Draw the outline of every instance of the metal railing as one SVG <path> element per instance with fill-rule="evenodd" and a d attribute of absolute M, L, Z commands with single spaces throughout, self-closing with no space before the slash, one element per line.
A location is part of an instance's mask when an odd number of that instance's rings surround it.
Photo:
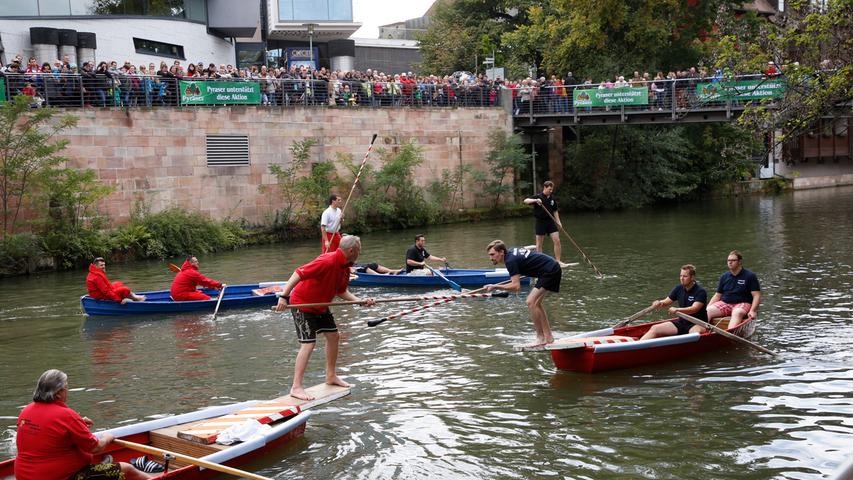
<path fill-rule="evenodd" d="M 4 82 L 0 94 L 4 100 L 23 93 L 33 97 L 33 106 L 76 107 L 179 107 L 196 108 L 200 105 L 184 105 L 180 81 L 211 82 L 244 82 L 258 84 L 259 94 L 257 101 L 243 104 L 290 107 L 297 106 L 384 107 L 501 107 L 501 95 L 498 87 L 491 84 L 399 83 L 349 80 L 331 80 L 272 78 L 223 78 L 217 79 L 146 75 L 129 75 L 117 73 L 69 74 L 38 73 L 21 74 L 5 72 L 0 77 Z"/>

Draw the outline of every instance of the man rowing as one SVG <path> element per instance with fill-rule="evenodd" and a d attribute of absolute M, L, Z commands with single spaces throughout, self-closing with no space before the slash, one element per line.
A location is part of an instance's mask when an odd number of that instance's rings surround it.
<path fill-rule="evenodd" d="M 415 236 L 415 244 L 408 249 L 406 253 L 406 273 L 415 275 L 419 274 L 426 275 L 430 274 L 429 270 L 425 270 L 426 262 L 428 259 L 447 263 L 446 257 L 439 257 L 432 255 L 425 250 L 425 237 L 422 233 Z"/>
<path fill-rule="evenodd" d="M 175 277 L 171 286 L 170 293 L 173 300 L 178 301 L 209 300 L 211 297 L 196 289 L 199 286 L 220 290 L 228 285 L 209 278 L 199 272 L 199 262 L 196 256 L 190 256 L 184 262 L 179 273 Z"/>
<path fill-rule="evenodd" d="M 651 306 L 655 308 L 662 308 L 670 306 L 677 301 L 679 307 L 670 307 L 667 312 L 671 315 L 675 315 L 679 312 L 693 316 L 703 321 L 707 321 L 706 307 L 707 303 L 707 292 L 695 280 L 695 267 L 689 263 L 681 267 L 680 276 L 680 282 L 665 298 L 653 301 Z M 644 340 L 696 332 L 704 333 L 705 329 L 686 320 L 679 318 L 669 322 L 659 323 L 651 327 L 640 339 Z"/>
<path fill-rule="evenodd" d="M 350 268 L 357 259 L 361 250 L 361 242 L 358 236 L 344 236 L 337 250 L 320 255 L 311 262 L 296 269 L 284 287 L 275 310 L 280 312 L 285 310 L 288 304 L 327 303 L 338 297 L 344 300 L 358 302 L 365 307 L 376 304 L 372 298 L 360 299 L 348 290 L 350 278 Z M 326 336 L 326 384 L 347 387 L 352 386 L 337 375 L 336 368 L 340 337 L 333 317 L 328 307 L 306 307 L 291 310 L 300 347 L 296 358 L 294 377 L 290 393 L 293 397 L 304 400 L 314 400 L 305 390 L 303 382 L 306 369 L 315 345 L 318 333 Z"/>
<path fill-rule="evenodd" d="M 494 265 L 504 263 L 510 275 L 510 281 L 506 284 L 490 284 L 483 287 L 490 292 L 496 289 L 514 292 L 520 291 L 522 276 L 537 277 L 537 282 L 526 299 L 528 309 L 536 334 L 536 342 L 522 347 L 537 347 L 552 343 L 554 341 L 547 315 L 542 303 L 548 292 L 559 292 L 562 274 L 562 270 L 559 263 L 553 258 L 545 254 L 524 248 L 518 247 L 508 250 L 506 245 L 500 240 L 493 240 L 487 247 L 487 254 Z"/>
<path fill-rule="evenodd" d="M 742 267 L 742 255 L 738 250 L 733 250 L 728 254 L 727 261 L 728 271 L 721 275 L 716 292 L 710 301 L 707 311 L 709 321 L 715 318 L 731 315 L 731 319 L 728 325 L 729 330 L 743 322 L 745 317 L 751 319 L 756 317 L 761 298 L 760 285 L 756 275 L 752 272 Z"/>

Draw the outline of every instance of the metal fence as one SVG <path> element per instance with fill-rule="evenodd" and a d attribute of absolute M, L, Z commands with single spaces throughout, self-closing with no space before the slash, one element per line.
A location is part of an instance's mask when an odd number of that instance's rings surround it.
<path fill-rule="evenodd" d="M 283 106 L 398 107 L 497 107 L 502 105 L 499 87 L 492 84 L 454 84 L 375 82 L 370 81 L 263 78 L 224 78 L 220 79 L 163 77 L 146 75 L 102 74 L 55 74 L 51 73 L 13 74 L 7 72 L 0 75 L 2 100 L 25 93 L 33 98 L 33 106 L 78 107 L 188 107 L 186 91 L 182 91 L 181 82 L 243 82 L 257 85 L 257 100 L 240 103 L 247 105 Z M 204 105 L 217 106 L 214 100 Z"/>

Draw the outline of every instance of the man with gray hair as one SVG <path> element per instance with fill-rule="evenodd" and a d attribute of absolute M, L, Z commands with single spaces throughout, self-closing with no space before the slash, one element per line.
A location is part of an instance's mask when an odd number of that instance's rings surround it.
<path fill-rule="evenodd" d="M 325 303 L 331 302 L 336 296 L 347 301 L 359 302 L 362 306 L 370 306 L 376 304 L 372 298 L 360 299 L 349 291 L 350 268 L 358 258 L 361 248 L 360 237 L 347 235 L 343 237 L 337 250 L 322 254 L 309 263 L 296 269 L 283 288 L 275 310 L 280 312 L 288 308 L 288 304 Z M 317 333 L 323 333 L 326 337 L 326 384 L 347 387 L 352 386 L 337 376 L 336 367 L 340 337 L 333 317 L 328 307 L 291 308 L 300 348 L 296 358 L 294 377 L 290 393 L 295 398 L 306 400 L 314 400 L 312 396 L 306 392 L 303 383 L 304 375 L 312 352 L 316 343 Z"/>
<path fill-rule="evenodd" d="M 115 439 L 111 434 L 105 433 L 98 437 L 91 433 L 92 420 L 81 416 L 66 405 L 68 390 L 67 374 L 59 370 L 52 369 L 43 373 L 38 380 L 33 396 L 33 402 L 24 408 L 18 418 L 16 441 L 18 453 L 15 462 L 15 479 L 20 480 L 68 479 L 74 480 L 95 479 L 115 479 L 138 480 L 152 478 L 125 462 L 113 463 L 93 463 L 93 454 L 98 454 Z"/>

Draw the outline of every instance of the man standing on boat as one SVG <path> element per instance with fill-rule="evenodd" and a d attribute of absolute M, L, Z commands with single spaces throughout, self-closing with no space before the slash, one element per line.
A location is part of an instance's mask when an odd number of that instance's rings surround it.
<path fill-rule="evenodd" d="M 680 276 L 680 282 L 665 298 L 653 301 L 651 306 L 655 308 L 664 308 L 677 301 L 679 307 L 671 307 L 667 310 L 670 315 L 675 315 L 679 312 L 693 316 L 703 321 L 707 321 L 706 307 L 707 303 L 707 291 L 695 281 L 695 267 L 689 263 L 681 267 Z M 705 329 L 686 320 L 679 318 L 670 322 L 659 323 L 653 326 L 642 336 L 641 340 L 691 333 L 704 333 Z"/>
<path fill-rule="evenodd" d="M 212 280 L 199 272 L 199 262 L 196 256 L 190 256 L 183 264 L 180 271 L 175 277 L 171 286 L 170 293 L 173 300 L 178 301 L 209 300 L 211 297 L 196 289 L 199 286 L 220 290 L 228 285 Z"/>
<path fill-rule="evenodd" d="M 280 312 L 285 310 L 288 304 L 325 303 L 331 302 L 336 296 L 347 301 L 359 302 L 362 306 L 370 306 L 376 304 L 372 298 L 360 299 L 349 291 L 350 268 L 360 255 L 361 243 L 358 236 L 349 236 L 343 237 L 337 250 L 319 256 L 311 262 L 296 269 L 284 287 L 275 310 Z M 304 375 L 311 355 L 316 343 L 317 334 L 322 333 L 326 335 L 326 384 L 348 387 L 352 386 L 337 376 L 336 367 L 340 337 L 334 319 L 328 307 L 308 307 L 291 310 L 295 325 L 300 348 L 296 358 L 294 378 L 290 393 L 295 398 L 306 400 L 315 399 L 306 392 L 303 383 Z"/>
<path fill-rule="evenodd" d="M 90 297 L 100 300 L 110 300 L 124 304 L 131 301 L 143 301 L 147 298 L 143 295 L 138 295 L 134 293 L 127 287 L 120 282 L 111 282 L 107 276 L 105 271 L 106 265 L 104 258 L 98 257 L 93 260 L 89 267 L 89 272 L 86 279 L 86 285 Z"/>
<path fill-rule="evenodd" d="M 757 316 L 757 312 L 761 299 L 760 285 L 756 275 L 752 272 L 742 267 L 742 255 L 738 250 L 734 250 L 728 254 L 727 263 L 729 271 L 724 273 L 720 278 L 716 292 L 710 301 L 707 311 L 709 321 L 715 318 L 726 316 L 731 316 L 728 328 L 732 328 L 743 322 L 744 318 L 753 319 Z"/>
<path fill-rule="evenodd" d="M 534 347 L 552 343 L 554 341 L 547 315 L 542 303 L 548 292 L 559 292 L 562 274 L 562 270 L 559 263 L 553 258 L 545 254 L 519 247 L 508 250 L 506 245 L 500 240 L 494 240 L 487 247 L 487 252 L 493 264 L 505 264 L 510 276 L 510 281 L 506 284 L 490 284 L 483 287 L 489 292 L 496 289 L 514 292 L 520 291 L 522 276 L 537 277 L 537 282 L 525 301 L 536 333 L 536 342 L 524 347 Z"/>
<path fill-rule="evenodd" d="M 446 257 L 438 257 L 429 253 L 425 249 L 425 237 L 422 233 L 415 236 L 415 244 L 408 249 L 406 253 L 406 273 L 409 274 L 414 271 L 418 274 L 430 274 L 425 272 L 430 272 L 424 269 L 427 259 L 443 262 L 447 262 Z"/>
<path fill-rule="evenodd" d="M 543 253 L 544 239 L 546 235 L 551 237 L 554 247 L 554 257 L 561 267 L 567 266 L 561 262 L 561 243 L 559 231 L 562 226 L 559 215 L 557 201 L 553 198 L 554 184 L 551 180 L 544 182 L 542 192 L 524 200 L 525 204 L 532 205 L 535 221 L 535 231 L 536 251 Z"/>
<path fill-rule="evenodd" d="M 322 245 L 321 253 L 326 253 L 334 251 L 338 248 L 341 240 L 340 230 L 342 219 L 342 212 L 341 208 L 342 198 L 336 194 L 332 194 L 329 198 L 329 207 L 322 213 L 320 226 Z"/>

